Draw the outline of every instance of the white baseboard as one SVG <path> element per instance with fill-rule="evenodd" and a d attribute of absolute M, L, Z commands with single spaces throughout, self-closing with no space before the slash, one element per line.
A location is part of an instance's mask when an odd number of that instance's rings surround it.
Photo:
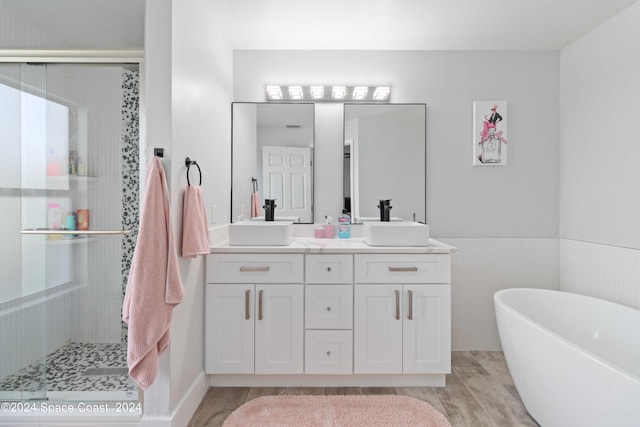
<path fill-rule="evenodd" d="M 140 422 L 140 427 L 183 427 L 187 425 L 195 412 L 206 393 L 209 387 L 209 377 L 202 371 L 189 388 L 171 415 L 167 417 L 157 416 L 150 417 L 144 415 Z"/>
<path fill-rule="evenodd" d="M 209 387 L 209 378 L 203 371 L 198 376 L 182 399 L 178 404 L 171 417 L 171 427 L 183 427 L 187 425 L 204 397 Z"/>

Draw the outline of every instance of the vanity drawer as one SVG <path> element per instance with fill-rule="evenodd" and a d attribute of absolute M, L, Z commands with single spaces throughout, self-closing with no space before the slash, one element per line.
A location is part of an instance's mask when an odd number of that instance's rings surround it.
<path fill-rule="evenodd" d="M 306 274 L 306 283 L 325 284 L 351 284 L 353 281 L 353 255 L 307 255 L 305 259 Z"/>
<path fill-rule="evenodd" d="M 355 283 L 450 283 L 450 256 L 445 254 L 355 254 Z"/>
<path fill-rule="evenodd" d="M 352 331 L 316 330 L 307 330 L 305 334 L 305 373 L 310 374 L 353 374 L 353 344 Z"/>
<path fill-rule="evenodd" d="M 353 287 L 340 285 L 305 285 L 305 329 L 351 329 L 353 324 Z"/>
<path fill-rule="evenodd" d="M 207 256 L 207 283 L 303 283 L 303 254 L 213 254 Z"/>

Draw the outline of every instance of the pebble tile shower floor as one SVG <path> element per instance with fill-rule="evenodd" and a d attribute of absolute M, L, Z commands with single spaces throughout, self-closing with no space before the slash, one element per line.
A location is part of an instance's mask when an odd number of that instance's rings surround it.
<path fill-rule="evenodd" d="M 5 378 L 0 381 L 0 391 L 107 391 L 135 391 L 137 387 L 133 381 L 129 379 L 127 369 L 127 349 L 125 343 L 106 344 L 102 343 L 69 343 L 50 354 L 43 360 L 36 362 Z M 43 374 L 43 364 L 46 364 L 46 378 Z"/>

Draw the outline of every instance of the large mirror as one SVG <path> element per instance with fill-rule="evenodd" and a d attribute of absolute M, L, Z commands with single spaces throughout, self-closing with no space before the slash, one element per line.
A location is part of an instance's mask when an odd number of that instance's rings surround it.
<path fill-rule="evenodd" d="M 313 223 L 313 181 L 314 103 L 259 103 L 233 102 L 232 107 L 232 180 L 231 221 L 246 220 L 265 220 L 264 199 L 275 199 L 275 220 L 287 220 L 296 223 Z"/>
<path fill-rule="evenodd" d="M 392 221 L 410 221 L 414 220 L 426 223 L 426 104 L 344 104 L 344 208 L 350 212 L 354 223 L 380 220 L 379 201 L 391 199 L 391 207 L 390 216 Z"/>

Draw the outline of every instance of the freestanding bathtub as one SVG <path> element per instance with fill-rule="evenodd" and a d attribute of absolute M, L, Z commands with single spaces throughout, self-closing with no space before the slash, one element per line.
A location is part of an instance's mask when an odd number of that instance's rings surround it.
<path fill-rule="evenodd" d="M 640 426 L 640 311 L 626 306 L 582 295 L 550 290 L 513 288 L 495 292 L 494 298 L 498 329 L 506 360 L 518 391 L 530 415 L 543 427 L 583 427 L 590 426 L 607 427 Z"/>

